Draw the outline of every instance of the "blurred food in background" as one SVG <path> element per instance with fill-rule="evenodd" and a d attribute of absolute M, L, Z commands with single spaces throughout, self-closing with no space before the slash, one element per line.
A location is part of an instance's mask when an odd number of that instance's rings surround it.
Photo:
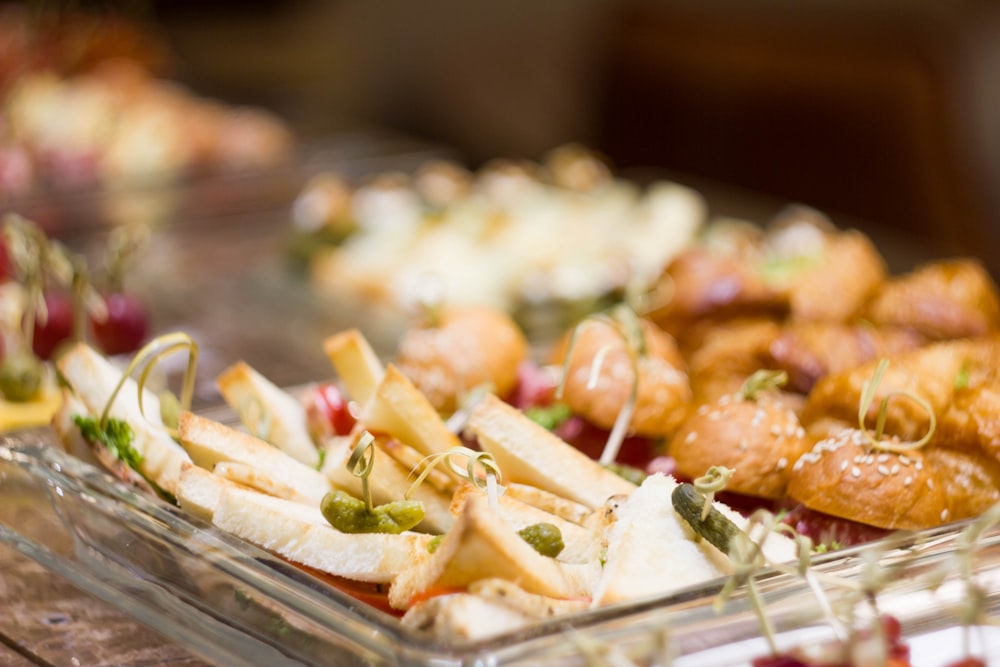
<path fill-rule="evenodd" d="M 114 14 L 57 13 L 33 12 L 18 6 L 0 7 L 0 93 L 0 196 L 25 196 L 51 189 L 74 189 L 127 185 L 203 174 L 275 167 L 289 162 L 294 145 L 293 132 L 281 119 L 262 109 L 229 105 L 201 96 L 169 79 L 169 50 L 150 27 Z"/>
<path fill-rule="evenodd" d="M 330 172 L 320 175 L 306 186 L 294 204 L 295 253 L 306 261 L 310 281 L 324 292 L 410 312 L 422 303 L 441 301 L 454 305 L 490 305 L 514 314 L 533 334 L 552 325 L 561 326 L 622 296 L 628 287 L 651 284 L 671 259 L 693 239 L 708 213 L 700 193 L 672 182 L 656 181 L 646 187 L 615 176 L 598 155 L 578 145 L 567 145 L 552 151 L 541 162 L 496 160 L 473 172 L 449 161 L 431 161 L 412 174 L 383 173 L 356 185 Z"/>

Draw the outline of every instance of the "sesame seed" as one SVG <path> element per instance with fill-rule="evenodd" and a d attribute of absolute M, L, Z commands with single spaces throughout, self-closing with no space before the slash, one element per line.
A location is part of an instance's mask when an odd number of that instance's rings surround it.
<path fill-rule="evenodd" d="M 702 416 L 707 415 L 711 408 L 706 404 L 702 404 L 697 410 L 697 415 Z"/>
<path fill-rule="evenodd" d="M 900 468 L 898 464 L 893 464 L 893 465 L 890 470 L 891 474 L 896 475 L 898 474 Z"/>
<path fill-rule="evenodd" d="M 900 455 L 899 457 L 899 461 L 904 465 L 910 465 L 911 461 L 908 457 L 904 455 Z"/>
<path fill-rule="evenodd" d="M 771 435 L 777 437 L 781 435 L 781 428 L 777 425 L 776 424 L 771 426 L 770 431 Z"/>
<path fill-rule="evenodd" d="M 847 471 L 846 470 L 848 466 L 848 462 L 844 459 L 841 463 L 840 468 L 841 472 Z"/>
<path fill-rule="evenodd" d="M 923 469 L 923 465 L 922 460 L 918 460 L 915 465 L 915 469 L 919 471 Z"/>
<path fill-rule="evenodd" d="M 708 419 L 711 421 L 717 421 L 721 418 L 722 414 L 718 411 L 711 411 L 708 415 Z"/>
<path fill-rule="evenodd" d="M 776 469 L 780 471 L 780 470 L 784 470 L 787 467 L 788 463 L 786 458 L 785 457 L 781 457 L 777 462 L 777 464 Z"/>
<path fill-rule="evenodd" d="M 927 486 L 930 490 L 934 488 L 933 479 L 929 477 L 928 477 L 926 482 Z"/>
<path fill-rule="evenodd" d="M 724 406 L 728 405 L 732 401 L 732 396 L 727 394 L 720 397 L 718 400 L 719 405 Z"/>
<path fill-rule="evenodd" d="M 856 477 L 860 477 L 861 473 L 860 469 L 856 466 L 851 467 L 851 473 L 853 477 L 858 478 Z"/>
<path fill-rule="evenodd" d="M 879 473 L 885 476 L 889 476 L 889 470 L 886 466 L 882 465 L 877 465 L 877 469 Z"/>
<path fill-rule="evenodd" d="M 912 476 L 908 476 L 904 478 L 904 486 L 910 486 L 912 482 Z"/>
<path fill-rule="evenodd" d="M 748 447 L 748 444 L 746 439 L 745 438 L 741 438 L 738 444 L 739 449 L 742 451 L 746 451 Z"/>
<path fill-rule="evenodd" d="M 888 461 L 889 459 L 889 454 L 885 453 L 883 453 L 879 455 L 877 459 L 879 463 L 884 463 Z"/>
<path fill-rule="evenodd" d="M 806 433 L 805 434 L 805 429 L 800 426 L 800 427 L 797 428 L 795 432 L 795 436 L 800 439 L 804 438 Z"/>
<path fill-rule="evenodd" d="M 940 517 L 942 521 L 946 521 L 948 517 L 950 511 L 946 508 L 942 510 Z"/>
<path fill-rule="evenodd" d="M 694 442 L 696 440 L 697 434 L 695 431 L 690 431 L 685 438 L 685 443 L 690 444 Z"/>
<path fill-rule="evenodd" d="M 800 471 L 804 465 L 804 461 L 803 458 L 799 458 L 793 466 L 793 470 L 796 471 Z"/>
<path fill-rule="evenodd" d="M 796 425 L 790 421 L 786 426 L 785 433 L 787 437 L 793 437 L 796 433 Z"/>

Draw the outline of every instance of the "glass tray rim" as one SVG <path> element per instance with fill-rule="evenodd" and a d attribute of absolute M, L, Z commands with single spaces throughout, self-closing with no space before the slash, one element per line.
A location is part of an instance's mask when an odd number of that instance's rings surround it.
<path fill-rule="evenodd" d="M 708 604 L 725 582 L 717 579 L 664 596 L 600 608 L 534 624 L 520 631 L 464 642 L 446 642 L 402 625 L 397 619 L 375 609 L 359 605 L 354 599 L 261 549 L 188 515 L 183 510 L 131 487 L 98 468 L 64 451 L 51 428 L 44 427 L 0 434 L 0 461 L 20 466 L 40 482 L 74 488 L 113 511 L 124 520 L 142 523 L 151 519 L 171 528 L 200 536 L 218 549 L 212 563 L 265 595 L 320 623 L 348 615 L 360 631 L 347 638 L 330 626 L 334 639 L 355 641 L 368 635 L 374 651 L 405 656 L 400 664 L 438 665 L 455 664 L 503 664 L 507 657 L 517 658 L 518 652 L 566 643 L 569 633 L 624 628 L 630 632 L 649 632 L 667 617 L 684 622 L 717 615 Z M 64 563 L 43 562 L 20 542 L 27 539 L 8 528 L 0 531 L 0 542 L 11 544 L 88 592 L 115 603 L 115 590 L 100 590 L 104 583 L 88 570 Z M 965 522 L 914 534 L 912 544 L 919 544 L 930 556 L 947 554 Z M 833 572 L 857 568 L 863 548 L 853 548 L 818 557 L 816 567 Z M 771 582 L 779 593 L 801 592 L 805 585 L 776 572 L 761 578 Z M 208 636 L 173 635 L 169 637 L 188 647 L 198 649 Z M 156 616 L 117 604 L 121 610 L 146 623 L 163 618 Z M 223 407 L 205 413 L 223 418 L 230 412 Z"/>

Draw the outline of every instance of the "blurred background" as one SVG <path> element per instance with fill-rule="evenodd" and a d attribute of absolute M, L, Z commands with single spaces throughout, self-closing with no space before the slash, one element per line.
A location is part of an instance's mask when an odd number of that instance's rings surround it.
<path fill-rule="evenodd" d="M 150 14 L 173 50 L 177 77 L 210 94 L 267 105 L 288 118 L 305 136 L 321 136 L 358 123 L 390 127 L 453 147 L 472 164 L 498 156 L 535 157 L 565 141 L 581 141 L 604 152 L 618 168 L 653 166 L 765 192 L 826 210 L 923 234 L 945 252 L 994 253 L 1000 233 L 1000 21 L 1000 4 L 986 0 L 818 0 L 813 2 L 726 0 L 554 0 L 542 3 L 376 0 L 367 2 L 273 1 L 247 2 L 154 2 Z"/>
<path fill-rule="evenodd" d="M 118 2 L 33 3 L 9 5 L 36 17 L 50 11 L 127 17 L 139 31 L 100 39 L 105 49 L 138 52 L 157 72 L 211 98 L 268 108 L 289 124 L 299 141 L 310 142 L 358 128 L 390 130 L 447 147 L 472 167 L 496 157 L 536 157 L 566 141 L 580 141 L 603 152 L 618 169 L 653 167 L 805 203 L 831 213 L 919 234 L 942 254 L 973 252 L 997 270 L 1000 152 L 1000 5 L 989 0 L 763 0 L 553 0 L 543 3 L 377 0 L 361 2 L 310 0 L 226 0 L 207 3 L 190 0 L 125 0 Z"/>

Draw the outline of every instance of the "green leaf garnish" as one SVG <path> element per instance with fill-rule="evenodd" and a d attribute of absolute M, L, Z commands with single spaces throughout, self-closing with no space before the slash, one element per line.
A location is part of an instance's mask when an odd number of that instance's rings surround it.
<path fill-rule="evenodd" d="M 557 428 L 568 420 L 572 415 L 572 409 L 564 403 L 558 402 L 547 406 L 533 406 L 524 410 L 524 414 L 534 422 L 551 431 Z"/>
<path fill-rule="evenodd" d="M 133 445 L 135 434 L 130 424 L 123 420 L 109 417 L 103 424 L 96 418 L 79 415 L 73 415 L 72 420 L 78 427 L 85 440 L 104 447 L 113 458 L 122 462 L 135 472 L 160 496 L 169 502 L 176 504 L 176 498 L 153 481 L 142 469 L 144 458 L 141 454 Z"/>

